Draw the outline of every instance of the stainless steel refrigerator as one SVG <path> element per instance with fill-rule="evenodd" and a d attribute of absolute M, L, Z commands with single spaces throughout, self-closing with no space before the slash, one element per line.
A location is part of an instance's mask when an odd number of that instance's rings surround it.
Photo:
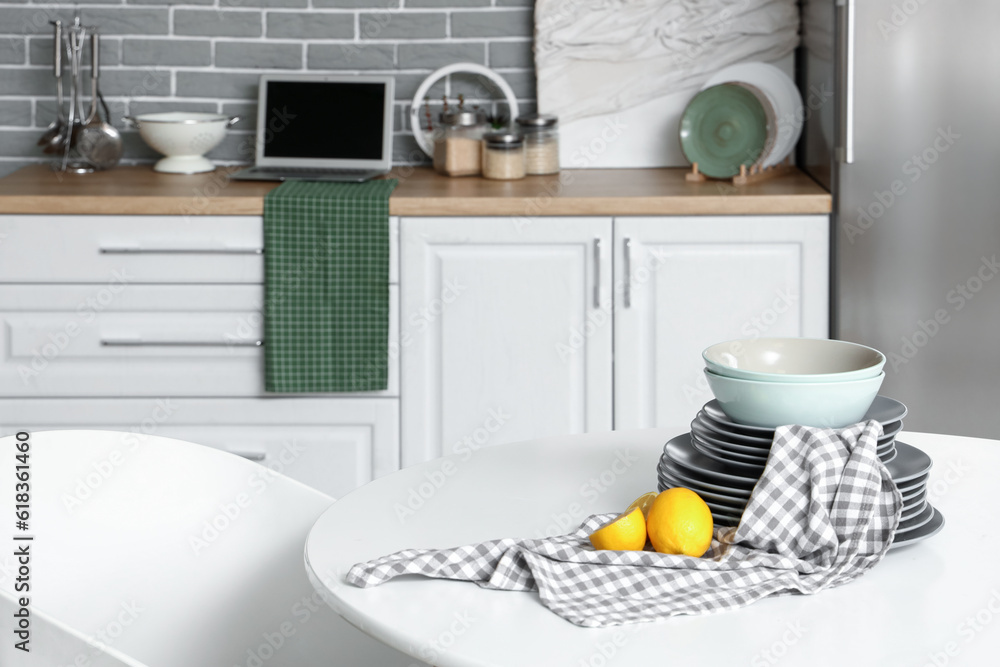
<path fill-rule="evenodd" d="M 889 358 L 882 392 L 908 404 L 907 429 L 1000 438 L 1000 228 L 1000 3 L 996 0 L 802 0 L 803 27 L 797 77 L 807 103 L 805 128 L 798 154 L 799 164 L 834 193 L 832 336 L 880 348 Z"/>

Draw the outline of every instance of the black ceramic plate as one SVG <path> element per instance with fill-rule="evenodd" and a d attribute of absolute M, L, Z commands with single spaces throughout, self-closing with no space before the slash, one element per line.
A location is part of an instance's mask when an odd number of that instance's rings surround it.
<path fill-rule="evenodd" d="M 717 401 L 713 399 L 704 405 L 703 410 L 707 417 L 731 431 L 739 434 L 743 434 L 760 438 L 773 439 L 774 429 L 737 423 L 723 412 Z M 884 425 L 901 420 L 907 413 L 906 405 L 889 397 L 878 395 L 861 421 L 874 419 Z"/>
<path fill-rule="evenodd" d="M 921 450 L 905 443 L 897 441 L 896 446 L 898 455 L 894 460 L 885 465 L 894 481 L 898 484 L 912 480 L 928 473 L 932 466 L 932 459 Z"/>
<path fill-rule="evenodd" d="M 739 496 L 748 499 L 753 488 L 735 487 L 724 482 L 712 481 L 699 474 L 683 469 L 672 462 L 663 455 L 658 469 L 659 475 L 667 475 L 676 480 L 682 482 L 684 486 L 691 485 L 692 490 L 705 489 L 715 492 L 733 496 Z"/>
<path fill-rule="evenodd" d="M 705 500 L 711 500 L 715 502 L 742 510 L 746 505 L 748 501 L 748 497 L 744 497 L 698 488 L 693 488 L 680 479 L 669 473 L 661 472 L 657 475 L 659 480 L 671 487 L 681 487 L 688 488 L 696 493 Z"/>
<path fill-rule="evenodd" d="M 932 520 L 935 510 L 928 502 L 919 514 L 905 521 L 900 522 L 897 534 L 904 534 L 912 531 L 925 525 Z"/>
<path fill-rule="evenodd" d="M 923 525 L 902 535 L 898 531 L 893 542 L 890 546 L 890 550 L 919 542 L 936 534 L 943 528 L 945 521 L 943 515 L 937 510 L 932 508 L 933 512 L 931 519 Z"/>
<path fill-rule="evenodd" d="M 739 442 L 728 434 L 721 434 L 706 427 L 703 423 L 696 419 L 691 424 L 692 434 L 700 441 L 716 445 L 727 450 L 744 455 L 766 460 L 769 455 L 771 445 L 769 441 L 766 446 L 749 446 Z"/>
<path fill-rule="evenodd" d="M 668 458 L 679 467 L 698 473 L 710 479 L 751 490 L 759 479 L 759 475 L 750 474 L 734 469 L 727 464 L 712 459 L 695 450 L 691 442 L 689 432 L 671 439 L 665 446 L 664 450 Z"/>

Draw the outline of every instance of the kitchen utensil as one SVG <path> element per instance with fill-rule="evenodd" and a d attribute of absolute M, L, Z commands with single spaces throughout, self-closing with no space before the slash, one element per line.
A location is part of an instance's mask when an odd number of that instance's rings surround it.
<path fill-rule="evenodd" d="M 679 135 L 682 149 L 689 162 L 697 163 L 700 172 L 714 178 L 728 178 L 739 174 L 741 165 L 751 166 L 758 161 L 768 141 L 768 120 L 764 108 L 753 92 L 742 86 L 730 84 L 723 84 L 702 90 L 690 101 L 681 118 Z"/>
<path fill-rule="evenodd" d="M 63 109 L 64 103 L 62 77 L 63 62 L 62 58 L 63 42 L 62 23 L 59 19 L 52 22 L 54 26 L 54 74 L 56 81 L 56 117 L 38 141 L 38 146 L 42 146 L 43 152 L 50 154 L 56 153 L 63 149 L 63 144 L 66 140 L 67 125 L 63 117 Z"/>
<path fill-rule="evenodd" d="M 804 121 L 803 102 L 795 82 L 780 69 L 768 63 L 753 62 L 733 65 L 720 70 L 705 83 L 703 90 L 721 84 L 734 82 L 750 84 L 763 92 L 770 100 L 776 115 L 776 129 L 775 146 L 761 164 L 765 167 L 774 166 L 784 161 L 791 153 L 799 139 Z"/>
<path fill-rule="evenodd" d="M 874 377 L 881 372 L 886 360 L 882 353 L 872 348 L 845 341 L 825 339 L 793 338 L 757 338 L 759 339 L 733 340 L 712 345 L 703 351 L 702 356 L 707 368 L 718 375 L 749 380 L 790 383 L 827 382 L 839 382 Z"/>
<path fill-rule="evenodd" d="M 484 78 L 495 85 L 503 95 L 507 105 L 510 118 L 516 118 L 519 113 L 519 107 L 515 94 L 504 78 L 496 72 L 482 65 L 474 63 L 455 63 L 439 69 L 430 74 L 419 86 L 410 105 L 410 125 L 414 138 L 421 149 L 427 156 L 433 158 L 434 150 L 433 132 L 421 127 L 421 108 L 428 93 L 432 86 L 443 78 L 452 74 L 461 73 L 474 74 Z"/>
<path fill-rule="evenodd" d="M 217 146 L 225 138 L 225 130 L 240 121 L 240 116 L 228 117 L 221 114 L 177 111 L 142 114 L 136 117 L 128 116 L 124 117 L 125 122 L 137 128 L 142 138 L 150 147 L 166 156 L 154 165 L 154 171 L 167 173 L 190 174 L 213 171 L 215 167 L 212 162 L 203 156 Z"/>
<path fill-rule="evenodd" d="M 716 374 L 706 369 L 705 373 L 709 386 L 723 411 L 732 419 L 742 423 L 774 428 L 781 425 L 794 424 L 831 428 L 841 428 L 861 421 L 871 406 L 885 376 L 884 372 L 875 377 L 844 382 L 794 383 L 765 382 L 732 378 Z"/>
<path fill-rule="evenodd" d="M 82 72 L 81 61 L 84 41 L 89 29 L 81 24 L 79 15 L 69 29 L 69 48 L 67 54 L 71 62 L 71 79 L 70 97 L 68 105 L 68 136 L 64 146 L 60 170 L 80 174 L 94 172 L 94 166 L 79 155 L 78 142 L 84 119 L 82 95 Z"/>
<path fill-rule="evenodd" d="M 117 129 L 101 119 L 98 106 L 99 102 L 107 109 L 99 90 L 99 34 L 95 31 L 91 36 L 91 105 L 88 118 L 79 134 L 77 147 L 82 158 L 98 169 L 108 169 L 114 167 L 122 157 L 122 139 Z"/>

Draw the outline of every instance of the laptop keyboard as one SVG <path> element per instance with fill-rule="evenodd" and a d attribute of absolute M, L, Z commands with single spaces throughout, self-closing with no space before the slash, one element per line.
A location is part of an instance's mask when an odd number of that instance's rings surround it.
<path fill-rule="evenodd" d="M 252 171 L 257 172 L 287 174 L 313 175 L 330 174 L 359 174 L 368 173 L 372 170 L 349 169 L 341 168 L 323 168 L 301 167 L 255 167 Z"/>

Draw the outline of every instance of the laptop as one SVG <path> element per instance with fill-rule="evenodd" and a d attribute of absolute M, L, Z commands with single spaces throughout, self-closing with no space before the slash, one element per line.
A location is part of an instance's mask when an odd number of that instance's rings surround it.
<path fill-rule="evenodd" d="M 389 172 L 391 165 L 393 120 L 394 80 L 391 76 L 314 75 L 268 75 L 261 75 L 259 84 L 255 166 L 235 173 L 232 179 L 273 181 L 296 180 L 362 182 Z"/>

